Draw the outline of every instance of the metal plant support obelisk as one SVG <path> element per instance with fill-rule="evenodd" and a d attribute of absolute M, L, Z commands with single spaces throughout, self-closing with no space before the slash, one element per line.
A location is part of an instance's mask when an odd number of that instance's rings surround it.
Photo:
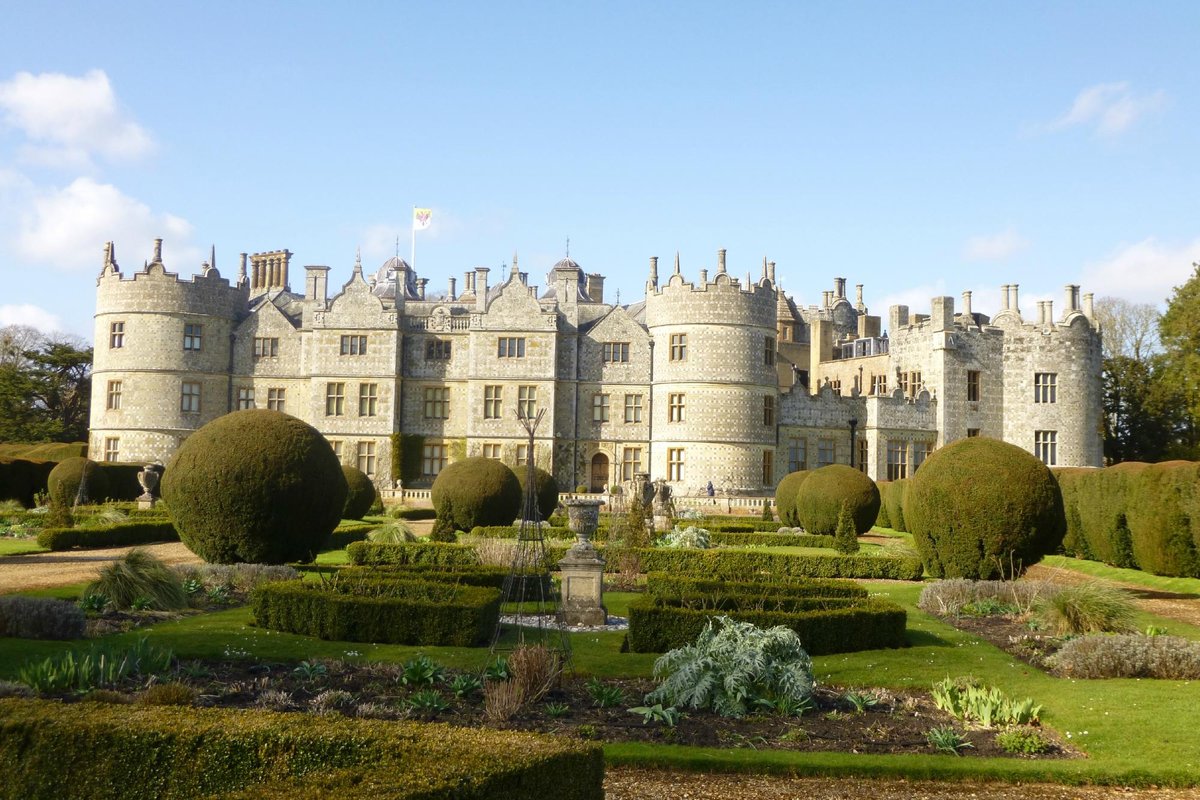
<path fill-rule="evenodd" d="M 544 415 L 545 410 L 539 410 L 533 419 L 518 413 L 518 419 L 528 435 L 526 477 L 519 532 L 510 569 L 503 583 L 502 600 L 515 610 L 510 614 L 502 614 L 491 641 L 491 653 L 510 651 L 521 645 L 542 645 L 559 653 L 564 668 L 571 659 L 570 641 L 560 612 L 559 593 L 551 577 L 538 506 L 535 467 L 535 432 Z M 504 636 L 510 631 L 515 633 L 515 637 Z"/>

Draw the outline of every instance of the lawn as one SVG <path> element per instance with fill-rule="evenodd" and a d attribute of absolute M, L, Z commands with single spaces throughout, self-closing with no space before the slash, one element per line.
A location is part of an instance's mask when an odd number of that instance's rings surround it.
<path fill-rule="evenodd" d="M 843 753 L 792 753 L 746 749 L 716 750 L 630 743 L 605 745 L 611 763 L 656 764 L 681 768 L 821 774 L 885 775 L 971 779 L 1046 780 L 1069 783 L 1114 783 L 1136 785 L 1200 785 L 1200 738 L 1195 735 L 1194 709 L 1200 706 L 1200 682 L 1133 680 L 1076 681 L 1056 678 L 1034 669 L 981 640 L 916 609 L 920 583 L 877 581 L 868 583 L 869 589 L 907 608 L 910 648 L 814 657 L 817 681 L 828 685 L 923 690 L 942 677 L 971 675 L 1016 697 L 1031 697 L 1044 706 L 1043 721 L 1088 755 L 1085 759 L 1036 761 L 943 756 L 872 756 Z M 316 657 L 373 660 L 406 660 L 420 651 L 453 668 L 480 668 L 487 660 L 487 648 L 411 647 L 323 641 L 254 628 L 248 608 L 237 608 L 165 622 L 137 632 L 109 637 L 114 645 L 144 635 L 157 644 L 173 648 L 179 658 L 250 658 L 270 662 L 292 662 Z M 573 668 L 581 673 L 609 677 L 649 676 L 655 656 L 620 653 L 623 633 L 572 634 Z M 28 659 L 79 645 L 0 638 L 0 678 L 11 678 L 19 665 Z M 1191 638 L 1200 638 L 1200 628 L 1145 615 L 1147 622 Z M 611 613 L 621 614 L 634 595 L 612 592 L 605 596 Z M 322 555 L 322 563 L 338 563 L 338 552 Z"/>
<path fill-rule="evenodd" d="M 39 546 L 35 538 L 31 538 L 21 539 L 9 537 L 0 537 L 0 557 L 14 555 L 21 555 L 34 553 L 49 552 L 44 548 Z"/>

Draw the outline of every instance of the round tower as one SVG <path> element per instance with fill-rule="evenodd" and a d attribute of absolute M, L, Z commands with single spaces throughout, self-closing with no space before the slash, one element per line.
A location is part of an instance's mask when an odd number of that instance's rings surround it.
<path fill-rule="evenodd" d="M 645 319 L 652 341 L 652 442 L 650 462 L 652 476 L 669 480 L 678 492 L 692 493 L 712 482 L 717 491 L 761 492 L 764 487 L 773 487 L 778 475 L 775 460 L 779 398 L 776 370 L 776 289 L 766 274 L 754 285 L 744 286 L 725 271 L 725 250 L 720 250 L 716 275 L 709 281 L 706 269 L 695 285 L 682 278 L 677 258 L 675 272 L 661 288 L 652 288 L 646 298 Z"/>
<path fill-rule="evenodd" d="M 118 267 L 112 244 L 106 245 L 104 266 L 97 283 L 89 447 L 92 459 L 132 462 L 166 461 L 188 434 L 231 409 L 231 340 L 236 321 L 247 312 L 249 285 L 242 280 L 234 287 L 222 278 L 211 260 L 189 281 L 165 270 L 158 238 L 151 261 L 140 271 L 126 278 Z"/>

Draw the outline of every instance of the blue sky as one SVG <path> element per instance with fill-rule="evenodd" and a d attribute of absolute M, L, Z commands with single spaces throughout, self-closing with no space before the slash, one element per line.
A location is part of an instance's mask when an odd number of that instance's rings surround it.
<path fill-rule="evenodd" d="M 715 266 L 717 249 L 726 247 L 731 272 L 758 276 L 764 255 L 777 262 L 784 288 L 802 303 L 815 303 L 838 275 L 863 285 L 873 314 L 898 301 L 927 311 L 929 296 L 975 290 L 975 310 L 993 313 L 1002 283 L 1020 283 L 1027 317 L 1045 297 L 1062 309 L 1062 284 L 1157 304 L 1190 275 L 1200 250 L 1195 178 L 1200 172 L 1200 82 L 1195 51 L 1200 9 L 1196 3 L 382 3 L 212 3 L 8 4 L 0 63 L 0 323 L 23 322 L 89 336 L 103 243 L 111 238 L 127 274 L 150 256 L 153 237 L 162 236 L 167 268 L 190 275 L 214 244 L 222 274 L 234 274 L 238 253 L 289 248 L 296 264 L 329 264 L 332 284 L 348 279 L 358 246 L 369 269 L 399 249 L 407 260 L 412 205 L 433 207 L 433 226 L 417 235 L 417 270 L 438 290 L 470 267 L 509 264 L 515 251 L 537 285 L 567 246 L 585 269 L 606 274 L 608 299 L 639 300 L 651 255 L 668 265 L 678 250 L 686 276 Z"/>

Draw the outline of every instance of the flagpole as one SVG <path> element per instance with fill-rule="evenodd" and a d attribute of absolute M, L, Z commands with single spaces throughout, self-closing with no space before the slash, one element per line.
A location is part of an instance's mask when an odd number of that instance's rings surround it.
<path fill-rule="evenodd" d="M 415 273 L 415 219 L 416 207 L 414 206 L 410 221 L 411 246 L 410 253 L 410 259 L 409 266 Z"/>

